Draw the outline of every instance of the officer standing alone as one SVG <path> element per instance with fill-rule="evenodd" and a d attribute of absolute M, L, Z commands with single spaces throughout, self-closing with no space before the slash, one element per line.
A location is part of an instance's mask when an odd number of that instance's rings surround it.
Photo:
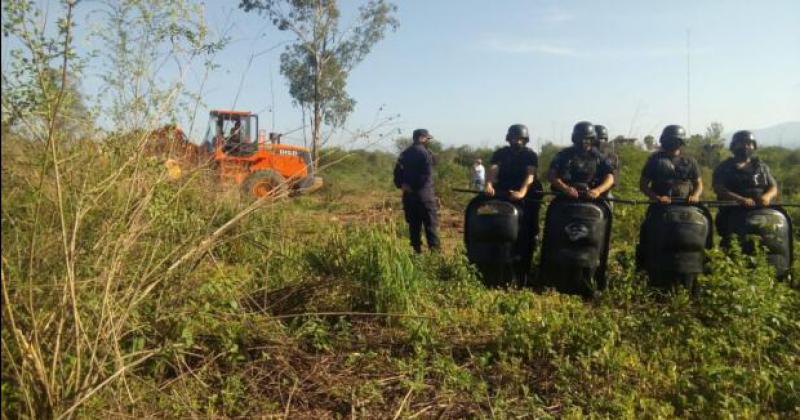
<path fill-rule="evenodd" d="M 400 155 L 394 169 L 394 181 L 396 186 L 402 190 L 402 201 L 405 215 L 405 219 L 409 226 L 409 232 L 411 245 L 415 252 L 422 253 L 422 230 L 424 226 L 428 247 L 434 251 L 438 251 L 440 244 L 437 230 L 438 226 L 437 205 L 433 182 L 433 155 L 428 149 L 428 145 L 432 137 L 427 129 L 416 129 L 412 134 L 413 144 L 404 150 Z"/>
<path fill-rule="evenodd" d="M 539 204 L 537 194 L 541 192 L 541 188 L 536 176 L 538 165 L 538 155 L 532 150 L 526 146 L 529 141 L 529 130 L 524 124 L 514 124 L 508 128 L 505 140 L 510 144 L 495 151 L 491 159 L 485 187 L 485 194 L 490 197 L 496 196 L 501 199 L 507 200 L 519 208 L 522 214 L 516 248 L 517 253 L 520 258 L 515 268 L 517 278 L 520 284 L 526 284 L 537 239 L 538 231 L 538 218 Z"/>

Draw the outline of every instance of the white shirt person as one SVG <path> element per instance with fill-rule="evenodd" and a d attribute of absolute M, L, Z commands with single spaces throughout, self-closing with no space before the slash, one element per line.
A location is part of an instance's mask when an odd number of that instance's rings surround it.
<path fill-rule="evenodd" d="M 485 184 L 485 169 L 482 163 L 481 159 L 476 159 L 472 169 L 471 182 L 471 187 L 479 190 L 483 191 Z"/>

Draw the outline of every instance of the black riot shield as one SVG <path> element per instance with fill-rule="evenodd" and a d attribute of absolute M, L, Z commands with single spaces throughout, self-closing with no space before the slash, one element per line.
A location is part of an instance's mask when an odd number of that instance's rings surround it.
<path fill-rule="evenodd" d="M 737 238 L 744 254 L 753 254 L 758 241 L 765 249 L 766 255 L 770 263 L 776 269 L 776 276 L 781 280 L 789 277 L 793 262 L 793 246 L 792 223 L 791 219 L 785 210 L 779 206 L 760 208 L 734 207 L 721 209 L 717 219 L 717 227 L 722 238 L 721 245 L 725 248 L 729 245 L 731 238 Z"/>
<path fill-rule="evenodd" d="M 608 255 L 612 215 L 609 205 L 604 201 L 576 201 L 564 199 L 556 199 L 549 206 L 546 214 L 541 256 L 542 284 L 555 286 L 560 292 L 590 296 L 606 287 L 605 271 Z"/>
<path fill-rule="evenodd" d="M 506 201 L 492 199 L 479 195 L 470 201 L 465 212 L 464 239 L 469 261 L 477 266 L 483 277 L 485 284 L 493 286 L 511 283 L 514 279 L 514 263 L 518 261 L 519 257 L 516 253 L 515 245 L 519 234 L 520 210 L 514 205 Z"/>
<path fill-rule="evenodd" d="M 648 275 L 651 285 L 658 288 L 667 289 L 680 284 L 694 290 L 696 277 L 706 269 L 705 249 L 711 249 L 713 232 L 710 212 L 705 206 L 682 204 L 661 205 L 656 204 L 648 208 L 640 240 L 641 260 Z"/>

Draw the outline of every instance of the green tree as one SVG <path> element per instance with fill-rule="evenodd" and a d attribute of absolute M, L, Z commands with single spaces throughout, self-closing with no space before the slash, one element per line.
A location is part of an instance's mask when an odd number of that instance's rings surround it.
<path fill-rule="evenodd" d="M 107 98 L 105 105 L 110 118 L 118 130 L 131 130 L 151 127 L 166 120 L 173 121 L 183 118 L 190 118 L 194 105 L 202 99 L 187 90 L 184 79 L 196 60 L 202 60 L 206 70 L 215 67 L 211 59 L 215 53 L 224 48 L 229 40 L 226 36 L 217 37 L 210 33 L 205 21 L 203 5 L 191 0 L 103 0 L 93 12 L 93 16 L 99 16 L 101 23 L 91 36 L 102 47 L 97 58 L 104 71 L 101 77 L 103 84 L 101 93 Z M 171 71 L 177 71 L 177 77 L 164 78 Z"/>
<path fill-rule="evenodd" d="M 59 129 L 67 127 L 67 121 L 73 120 L 74 112 L 86 111 L 77 88 L 77 79 L 84 64 L 83 60 L 78 59 L 72 46 L 73 12 L 76 1 L 63 1 L 61 6 L 65 14 L 56 20 L 56 30 L 40 23 L 46 13 L 31 2 L 19 0 L 3 1 L 3 37 L 14 41 L 10 54 L 8 70 L 2 72 L 2 121 L 11 132 L 20 129 L 25 130 L 27 140 L 53 140 L 53 135 L 64 132 Z"/>
<path fill-rule="evenodd" d="M 716 144 L 720 144 L 724 142 L 724 139 L 722 139 L 722 135 L 724 128 L 722 124 L 718 122 L 712 122 L 706 129 L 705 139 L 707 143 Z"/>
<path fill-rule="evenodd" d="M 30 141 L 41 140 L 48 124 L 49 108 L 54 104 L 46 98 L 45 92 L 57 92 L 61 90 L 61 70 L 56 68 L 45 68 L 36 77 L 37 82 L 23 88 L 18 84 L 23 80 L 28 80 L 27 76 L 20 79 L 6 81 L 4 76 L 4 94 L 8 86 L 8 96 L 4 96 L 4 104 L 3 121 L 10 132 Z M 94 126 L 94 114 L 88 109 L 85 97 L 82 93 L 79 85 L 80 77 L 73 69 L 69 69 L 63 81 L 64 85 L 60 111 L 52 116 L 54 133 L 58 133 L 64 140 L 73 140 L 89 137 Z"/>
<path fill-rule="evenodd" d="M 724 154 L 724 140 L 721 135 L 724 130 L 723 124 L 717 122 L 713 122 L 706 128 L 706 132 L 703 136 L 695 134 L 691 136 L 687 141 L 687 146 L 688 152 L 698 160 L 702 165 L 714 169 L 721 161 Z"/>
<path fill-rule="evenodd" d="M 644 137 L 643 141 L 646 149 L 649 150 L 653 150 L 655 147 L 655 139 L 652 135 L 648 135 Z"/>
<path fill-rule="evenodd" d="M 546 174 L 550 164 L 553 158 L 563 147 L 555 144 L 551 142 L 548 142 L 543 145 L 539 154 L 539 176 L 546 178 Z"/>
<path fill-rule="evenodd" d="M 635 138 L 627 138 L 623 135 L 619 135 L 614 138 L 610 142 L 614 144 L 614 147 L 618 147 L 624 145 L 634 145 L 639 141 Z"/>
<path fill-rule="evenodd" d="M 346 82 L 351 70 L 364 59 L 374 45 L 383 38 L 387 29 L 395 30 L 399 23 L 394 16 L 397 7 L 383 0 L 372 0 L 360 7 L 358 16 L 350 28 L 344 29 L 340 28 L 340 10 L 336 0 L 241 0 L 240 7 L 246 11 L 255 11 L 267 17 L 279 30 L 289 32 L 294 36 L 294 40 L 281 55 L 281 72 L 288 80 L 291 94 L 296 104 L 310 113 L 312 126 L 312 154 L 314 162 L 318 166 L 319 150 L 322 146 L 322 127 L 323 123 L 335 129 L 342 126 L 355 106 L 355 100 L 346 93 Z"/>
<path fill-rule="evenodd" d="M 409 137 L 399 137 L 394 140 L 395 149 L 397 150 L 397 153 L 400 153 L 410 146 L 413 142 L 413 140 Z"/>

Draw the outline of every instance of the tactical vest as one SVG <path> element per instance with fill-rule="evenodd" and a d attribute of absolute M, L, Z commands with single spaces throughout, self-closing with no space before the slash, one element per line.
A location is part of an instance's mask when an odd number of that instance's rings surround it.
<path fill-rule="evenodd" d="M 764 194 L 769 187 L 769 174 L 765 165 L 759 159 L 753 158 L 750 163 L 742 168 L 737 168 L 735 163 L 731 160 L 731 164 L 727 169 L 723 175 L 724 177 L 723 184 L 725 188 L 734 193 L 749 198 L 757 198 Z"/>
<path fill-rule="evenodd" d="M 691 176 L 692 166 L 690 160 L 679 156 L 674 157 L 662 156 L 657 159 L 654 181 L 656 191 L 674 198 L 687 198 L 691 193 L 693 189 L 693 180 Z"/>
<path fill-rule="evenodd" d="M 596 179 L 597 175 L 600 157 L 599 154 L 593 153 L 588 156 L 581 156 L 577 154 L 570 157 L 566 169 L 565 173 L 562 178 L 567 184 L 577 188 L 593 188 L 599 185 L 600 180 Z"/>

